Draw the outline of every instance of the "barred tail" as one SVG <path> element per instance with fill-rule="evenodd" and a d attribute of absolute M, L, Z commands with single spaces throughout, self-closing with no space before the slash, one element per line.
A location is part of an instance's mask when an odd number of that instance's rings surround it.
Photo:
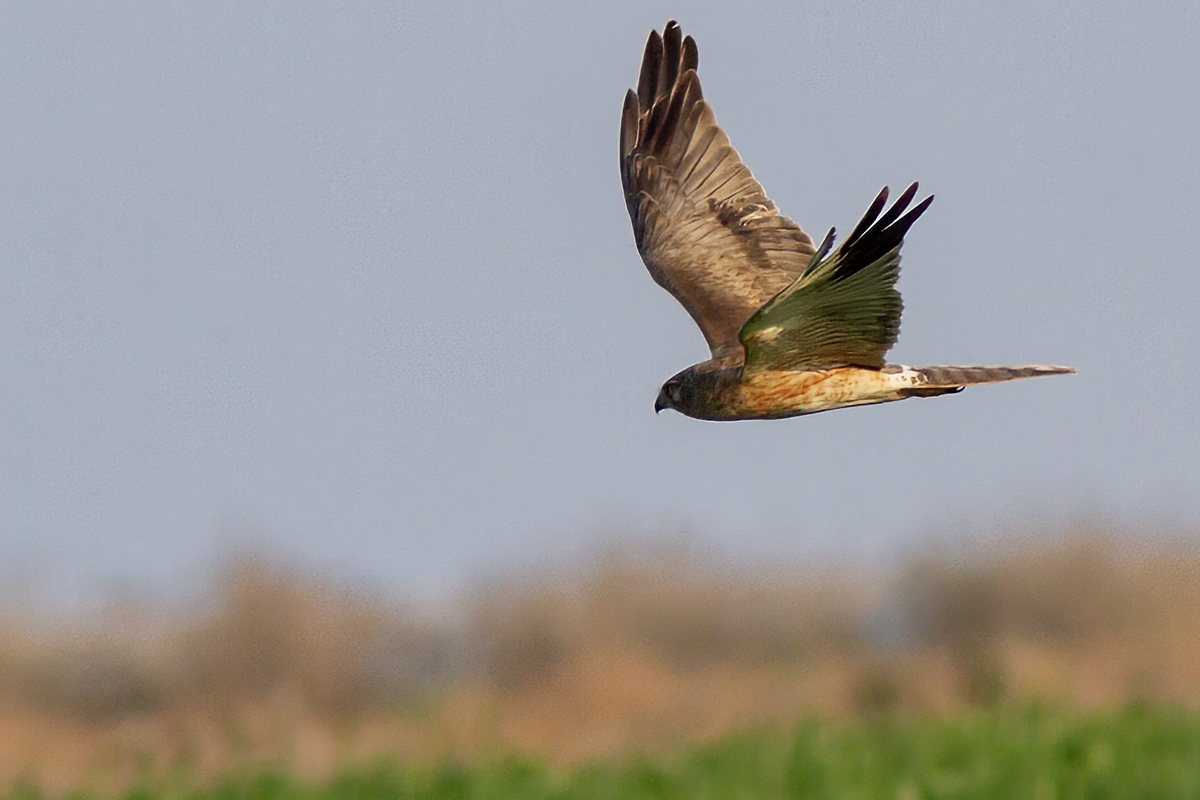
<path fill-rule="evenodd" d="M 1017 367 L 973 367 L 941 366 L 908 368 L 920 376 L 921 381 L 919 385 L 907 390 L 906 394 L 913 396 L 932 396 L 959 391 L 969 385 L 1001 382 L 1057 374 L 1072 374 L 1076 371 L 1069 367 L 1036 365 Z"/>

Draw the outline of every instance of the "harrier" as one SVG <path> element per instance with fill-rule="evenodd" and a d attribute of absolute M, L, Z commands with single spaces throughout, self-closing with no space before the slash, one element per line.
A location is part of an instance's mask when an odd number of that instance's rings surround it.
<path fill-rule="evenodd" d="M 840 408 L 958 392 L 970 385 L 1073 372 L 1071 368 L 1052 366 L 994 367 L 910 367 L 885 364 L 885 355 L 897 340 L 903 306 L 896 285 L 903 237 L 933 199 L 931 195 L 909 209 L 918 189 L 915 182 L 887 210 L 888 188 L 882 190 L 851 233 L 835 251 L 833 229 L 819 246 L 794 222 L 781 214 L 729 143 L 700 89 L 697 46 L 672 20 L 661 35 L 652 30 L 645 49 L 637 90 L 626 92 L 619 139 L 622 184 L 638 250 L 652 277 L 681 303 L 696 322 L 710 347 L 712 358 L 683 370 L 662 385 L 654 410 L 669 408 L 698 419 L 729 420 L 782 418 Z"/>

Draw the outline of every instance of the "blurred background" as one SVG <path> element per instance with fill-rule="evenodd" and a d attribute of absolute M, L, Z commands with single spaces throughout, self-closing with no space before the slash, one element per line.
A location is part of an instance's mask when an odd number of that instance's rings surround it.
<path fill-rule="evenodd" d="M 1084 704 L 1200 700 L 1200 430 L 1194 409 L 1199 305 L 1199 12 L 1193 4 L 890 3 L 608 4 L 103 5 L 7 4 L 0 11 L 0 667 L 0 782 L 34 769 L 51 781 L 185 761 L 216 770 L 238 759 L 285 758 L 316 772 L 385 750 L 422 758 L 517 747 L 568 760 L 811 713 L 941 712 L 964 705 L 1046 697 Z M 905 242 L 903 331 L 892 360 L 912 364 L 1068 363 L 1079 375 L 775 423 L 711 424 L 651 411 L 660 382 L 707 353 L 686 312 L 648 278 L 634 247 L 616 173 L 616 132 L 623 91 L 635 83 L 646 34 L 672 18 L 698 40 L 705 93 L 734 144 L 782 210 L 815 235 L 854 224 L 880 187 L 918 181 L 938 198 Z"/>

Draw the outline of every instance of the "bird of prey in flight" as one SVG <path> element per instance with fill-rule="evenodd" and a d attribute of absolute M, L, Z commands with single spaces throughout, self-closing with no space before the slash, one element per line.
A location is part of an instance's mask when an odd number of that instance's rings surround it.
<path fill-rule="evenodd" d="M 888 188 L 881 191 L 853 231 L 835 250 L 833 229 L 819 246 L 795 222 L 779 213 L 720 128 L 700 89 L 697 46 L 672 20 L 661 35 L 652 30 L 646 45 L 637 90 L 625 94 L 619 138 L 621 179 L 637 247 L 652 277 L 678 300 L 695 320 L 711 349 L 711 359 L 685 369 L 664 383 L 655 402 L 656 411 L 669 408 L 698 419 L 727 420 L 781 418 L 845 407 L 954 393 L 970 385 L 1073 372 L 1071 368 L 1052 366 L 992 367 L 910 367 L 885 364 L 885 354 L 897 341 L 902 305 L 897 282 L 903 237 L 933 199 L 931 195 L 909 209 L 918 189 L 915 182 L 887 209 Z"/>

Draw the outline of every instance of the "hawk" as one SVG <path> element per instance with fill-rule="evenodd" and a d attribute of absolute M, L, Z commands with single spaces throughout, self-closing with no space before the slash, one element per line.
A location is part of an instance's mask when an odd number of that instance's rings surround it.
<path fill-rule="evenodd" d="M 835 250 L 833 228 L 818 246 L 800 226 L 781 214 L 734 150 L 700 91 L 697 44 L 671 20 L 661 36 L 652 30 L 645 48 L 637 89 L 626 92 L 619 139 L 622 185 L 637 247 L 652 277 L 684 306 L 701 330 L 711 350 L 711 358 L 677 373 L 662 386 L 655 403 L 656 412 L 668 408 L 702 420 L 730 420 L 782 418 L 852 406 L 955 393 L 970 385 L 1073 372 L 1072 368 L 1053 366 L 989 367 L 914 367 L 887 365 L 884 356 L 898 338 L 902 305 L 897 283 L 903 237 L 934 199 L 931 195 L 910 208 L 919 186 L 914 183 L 887 209 L 888 188 L 880 192 L 856 227 Z"/>

